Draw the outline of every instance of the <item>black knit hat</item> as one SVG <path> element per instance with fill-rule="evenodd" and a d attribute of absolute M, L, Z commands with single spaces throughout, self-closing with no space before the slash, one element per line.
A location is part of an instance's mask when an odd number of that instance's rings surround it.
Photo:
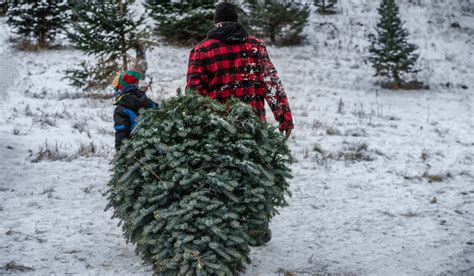
<path fill-rule="evenodd" d="M 219 3 L 216 7 L 214 21 L 215 23 L 226 22 L 238 22 L 238 11 L 237 6 L 231 3 Z"/>

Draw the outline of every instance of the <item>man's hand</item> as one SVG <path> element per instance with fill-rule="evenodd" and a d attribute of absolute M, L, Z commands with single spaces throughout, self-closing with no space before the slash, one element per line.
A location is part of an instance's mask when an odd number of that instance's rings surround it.
<path fill-rule="evenodd" d="M 292 132 L 292 129 L 287 129 L 285 130 L 280 130 L 280 132 L 284 133 L 285 137 L 285 140 L 288 140 Z"/>

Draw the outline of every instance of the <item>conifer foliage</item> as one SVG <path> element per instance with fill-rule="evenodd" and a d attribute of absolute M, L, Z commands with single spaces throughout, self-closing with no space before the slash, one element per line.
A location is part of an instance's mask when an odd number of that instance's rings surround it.
<path fill-rule="evenodd" d="M 194 44 L 201 41 L 206 38 L 207 32 L 213 27 L 214 7 L 215 0 L 182 0 L 178 1 L 164 0 L 147 0 L 146 5 L 149 15 L 156 21 L 156 30 L 157 34 L 163 37 L 169 42 L 177 44 Z"/>
<path fill-rule="evenodd" d="M 7 23 L 12 26 L 14 31 L 25 39 L 32 41 L 41 48 L 47 47 L 49 43 L 53 41 L 57 34 L 64 29 L 67 18 L 66 11 L 69 9 L 65 0 L 28 0 L 26 1 L 11 1 L 8 8 L 8 16 Z"/>
<path fill-rule="evenodd" d="M 369 51 L 371 55 L 369 59 L 376 71 L 376 76 L 388 77 L 394 81 L 397 87 L 401 87 L 403 83 L 403 74 L 415 72 L 414 66 L 419 56 L 413 52 L 417 49 L 416 45 L 408 43 L 407 39 L 409 34 L 407 30 L 403 28 L 403 24 L 399 15 L 399 9 L 394 0 L 382 0 L 381 4 L 378 10 L 381 17 L 376 27 L 376 34 L 369 35 L 371 45 Z"/>
<path fill-rule="evenodd" d="M 8 7 L 8 3 L 5 1 L 0 1 L 0 16 L 5 16 L 7 12 Z"/>
<path fill-rule="evenodd" d="M 114 216 L 121 219 L 124 232 L 128 240 L 136 244 L 138 253 L 153 264 L 155 271 L 167 275 L 237 275 L 249 261 L 249 245 L 255 242 L 254 231 L 265 231 L 269 221 L 277 212 L 276 208 L 286 206 L 285 195 L 289 193 L 287 180 L 291 177 L 289 151 L 280 133 L 273 126 L 259 121 L 251 107 L 237 100 L 232 100 L 223 105 L 210 98 L 193 94 L 171 98 L 162 103 L 159 109 L 144 111 L 132 136 L 117 154 L 113 162 L 113 175 L 108 187 L 109 207 L 114 207 Z"/>
<path fill-rule="evenodd" d="M 247 12 L 243 19 L 244 26 L 245 24 L 255 35 L 268 38 L 274 44 L 287 45 L 300 44 L 303 38 L 301 34 L 308 21 L 310 13 L 310 4 L 302 4 L 293 0 L 244 0 L 244 8 Z"/>
<path fill-rule="evenodd" d="M 337 0 L 314 0 L 314 5 L 318 7 L 319 8 L 318 10 L 320 14 L 334 14 L 335 12 L 333 9 L 336 4 L 337 4 Z"/>
<path fill-rule="evenodd" d="M 148 36 L 144 24 L 144 15 L 138 15 L 130 10 L 130 6 L 134 1 L 120 0 L 122 1 L 102 1 L 92 4 L 87 1 L 74 1 L 72 5 L 74 13 L 72 24 L 72 31 L 68 32 L 68 36 L 75 46 L 88 55 L 91 55 L 97 58 L 97 65 L 89 65 L 82 62 L 80 70 L 71 70 L 67 72 L 73 84 L 77 84 L 83 88 L 99 88 L 110 83 L 110 81 L 118 70 L 126 70 L 130 67 L 132 59 L 129 54 L 129 50 L 135 50 L 138 56 L 144 58 L 143 45 Z M 87 80 L 83 77 L 87 75 Z"/>

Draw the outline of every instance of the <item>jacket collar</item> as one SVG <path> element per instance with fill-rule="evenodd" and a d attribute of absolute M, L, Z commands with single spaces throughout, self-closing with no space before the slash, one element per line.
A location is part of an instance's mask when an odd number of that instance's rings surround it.
<path fill-rule="evenodd" d="M 215 28 L 208 32 L 208 39 L 216 39 L 229 44 L 239 44 L 245 42 L 249 35 L 245 28 L 239 23 L 235 22 L 223 22 L 216 24 Z"/>

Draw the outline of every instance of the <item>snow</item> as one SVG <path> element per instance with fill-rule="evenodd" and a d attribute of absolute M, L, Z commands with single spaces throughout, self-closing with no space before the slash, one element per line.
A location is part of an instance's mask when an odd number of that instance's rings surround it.
<path fill-rule="evenodd" d="M 291 188 L 293 196 L 272 223 L 273 239 L 268 245 L 252 249 L 252 261 L 244 275 L 275 275 L 289 272 L 298 275 L 313 275 L 319 273 L 347 273 L 367 275 L 391 275 L 474 274 L 474 133 L 473 110 L 474 70 L 472 65 L 474 29 L 473 17 L 456 1 L 422 1 L 421 6 L 400 0 L 402 16 L 410 33 L 409 41 L 420 46 L 419 79 L 430 85 L 431 90 L 409 91 L 390 91 L 379 88 L 372 77 L 373 72 L 366 60 L 368 43 L 367 36 L 376 22 L 376 2 L 340 1 L 338 16 L 318 16 L 313 9 L 310 23 L 306 30 L 308 45 L 285 48 L 270 47 L 269 52 L 288 93 L 296 127 L 289 142 L 295 159 Z M 6 264 L 12 262 L 33 268 L 36 274 L 151 275 L 152 270 L 135 255 L 133 245 L 126 244 L 117 221 L 110 219 L 111 211 L 103 212 L 107 203 L 102 193 L 109 176 L 109 162 L 113 154 L 112 106 L 110 100 L 94 99 L 69 86 L 63 71 L 89 58 L 74 50 L 56 50 L 28 53 L 14 50 L 8 42 L 10 34 L 4 19 L 0 19 L 0 90 L 4 99 L 0 121 L 0 273 L 19 273 L 4 268 Z M 155 82 L 150 97 L 159 100 L 174 95 L 177 87 L 184 87 L 189 49 L 160 45 L 148 53 L 150 74 Z M 57 144 L 59 156 L 71 157 L 64 160 L 33 162 L 46 143 L 53 152 Z M 98 150 L 84 157 L 78 149 L 92 142 Z M 456 20 L 462 28 L 449 27 Z"/>

